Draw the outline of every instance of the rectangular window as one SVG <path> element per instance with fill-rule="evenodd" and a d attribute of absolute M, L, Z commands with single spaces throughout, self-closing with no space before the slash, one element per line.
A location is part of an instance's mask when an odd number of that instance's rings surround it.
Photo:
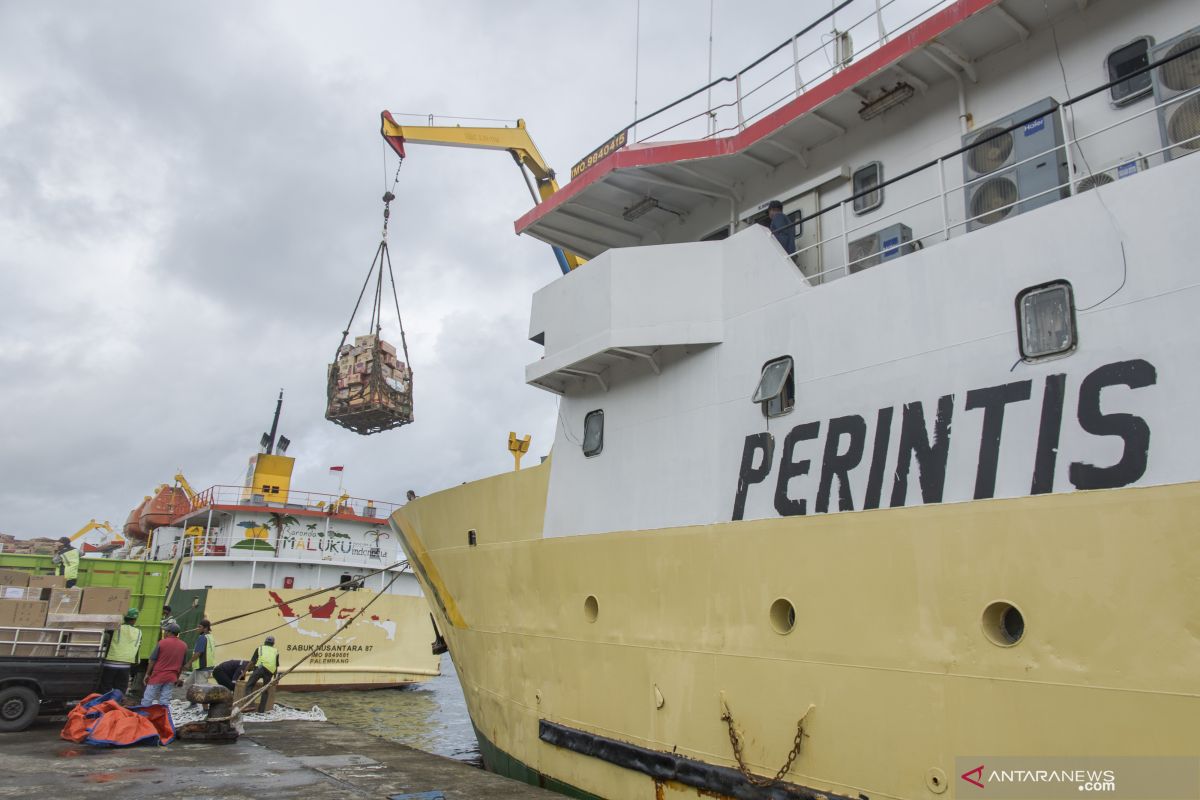
<path fill-rule="evenodd" d="M 582 448 L 583 454 L 587 457 L 598 455 L 603 448 L 604 410 L 594 410 L 585 416 Z"/>
<path fill-rule="evenodd" d="M 861 167 L 854 171 L 852 178 L 852 193 L 856 196 L 853 202 L 853 211 L 858 214 L 863 214 L 878 208 L 883 204 L 883 188 L 879 186 L 882 182 L 882 162 L 875 161 Z"/>
<path fill-rule="evenodd" d="M 1017 306 L 1021 356 L 1026 360 L 1040 359 L 1067 353 L 1076 347 L 1076 330 L 1072 288 L 1068 282 L 1056 282 L 1026 290 L 1018 296 Z"/>
<path fill-rule="evenodd" d="M 771 361 L 764 365 L 752 401 L 761 404 L 763 414 L 768 417 L 780 416 L 791 411 L 794 406 L 795 390 L 793 372 L 793 361 L 791 357 L 785 356 Z"/>
<path fill-rule="evenodd" d="M 1153 41 L 1148 37 L 1141 37 L 1111 52 L 1106 59 L 1106 63 L 1109 81 L 1119 80 L 1138 70 L 1146 67 L 1149 63 L 1148 51 Z M 1148 95 L 1151 90 L 1151 75 L 1148 70 L 1114 84 L 1110 89 L 1111 99 L 1114 104 L 1119 106 L 1127 104 Z"/>

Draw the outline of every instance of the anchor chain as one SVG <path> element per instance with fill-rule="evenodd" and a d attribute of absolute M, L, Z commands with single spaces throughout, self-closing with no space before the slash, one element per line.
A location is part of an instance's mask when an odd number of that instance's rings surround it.
<path fill-rule="evenodd" d="M 803 738 L 808 735 L 804 729 L 804 721 L 814 706 L 810 706 L 798 722 L 792 748 L 789 752 L 784 763 L 772 778 L 764 778 L 752 772 L 746 764 L 743 756 L 741 739 L 737 733 L 731 711 L 726 707 L 721 719 L 726 723 L 732 750 L 739 772 L 752 784 L 758 786 L 770 786 L 780 782 L 790 771 L 795 760 L 801 751 Z"/>

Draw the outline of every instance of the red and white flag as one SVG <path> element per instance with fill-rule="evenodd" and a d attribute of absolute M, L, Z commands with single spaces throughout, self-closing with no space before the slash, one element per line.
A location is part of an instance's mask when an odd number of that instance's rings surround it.
<path fill-rule="evenodd" d="M 344 466 L 330 466 L 330 472 L 340 473 L 344 471 Z"/>

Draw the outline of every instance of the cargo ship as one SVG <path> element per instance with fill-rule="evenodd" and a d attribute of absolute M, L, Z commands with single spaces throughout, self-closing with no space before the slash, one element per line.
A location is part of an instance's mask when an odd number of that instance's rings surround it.
<path fill-rule="evenodd" d="M 986 792 L 978 766 L 999 759 L 1152 758 L 1156 775 L 1185 764 L 1183 796 L 1194 796 L 1200 720 L 1200 555 L 1193 530 L 1200 511 L 1200 429 L 1190 421 L 1200 348 L 1193 226 L 1200 148 L 1200 6 L 1180 0 L 962 0 L 901 4 L 843 1 L 749 66 L 622 130 L 573 169 L 571 182 L 516 221 L 517 230 L 589 260 L 534 294 L 528 335 L 543 351 L 524 371 L 527 385 L 559 397 L 553 454 L 543 465 L 450 488 L 401 507 L 390 518 L 446 638 L 488 768 L 581 798 L 673 797 L 932 798 Z"/>
<path fill-rule="evenodd" d="M 396 688 L 418 683 L 439 674 L 439 658 L 430 651 L 435 634 L 421 590 L 386 522 L 399 505 L 336 493 L 302 491 L 291 485 L 295 459 L 278 451 L 288 443 L 276 434 L 279 406 L 274 423 L 259 452 L 250 457 L 245 482 L 239 486 L 217 485 L 195 493 L 180 475 L 175 486 L 162 486 L 135 511 L 139 523 L 124 530 L 148 560 L 173 562 L 174 575 L 168 599 L 173 615 L 185 630 L 193 629 L 203 616 L 215 622 L 216 660 L 248 659 L 266 635 L 274 635 L 282 669 L 292 668 L 300 658 L 318 651 L 282 679 L 280 689 L 295 691 Z"/>

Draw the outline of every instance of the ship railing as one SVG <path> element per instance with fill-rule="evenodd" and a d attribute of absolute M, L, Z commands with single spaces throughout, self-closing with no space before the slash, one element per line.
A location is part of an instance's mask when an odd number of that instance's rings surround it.
<path fill-rule="evenodd" d="M 293 490 L 281 490 L 276 493 L 266 493 L 245 486 L 215 485 L 197 494 L 193 502 L 193 511 L 215 505 L 267 507 L 273 511 L 301 510 L 318 511 L 331 514 L 344 514 L 386 520 L 401 504 L 357 497 L 346 497 L 333 493 Z"/>
<path fill-rule="evenodd" d="M 956 0 L 938 0 L 930 2 L 914 13 L 900 6 L 892 7 L 900 0 L 843 0 L 813 22 L 732 75 L 723 76 L 664 106 L 635 120 L 623 130 L 630 131 L 629 141 L 645 142 L 664 139 L 705 139 L 736 133 L 839 71 L 853 61 L 876 50 L 892 38 L 912 28 L 939 11 L 953 4 Z M 852 21 L 839 28 L 839 17 Z M 917 77 L 909 75 L 906 79 L 923 84 Z M 638 129 L 651 131 L 638 138 Z M 833 32 L 820 29 L 827 22 Z"/>
<path fill-rule="evenodd" d="M 1083 133 L 1074 112 L 1078 104 L 1101 96 L 1114 85 L 1187 55 L 1197 48 L 1189 48 L 1065 101 L 1054 111 L 1036 113 L 996 132 L 985 139 L 979 139 L 821 209 L 793 223 L 802 234 L 806 225 L 817 219 L 820 229 L 833 228 L 831 233 L 790 253 L 811 283 L 823 283 L 855 273 L 859 267 L 876 266 L 885 253 L 901 255 L 940 243 L 973 230 L 1003 221 L 1022 206 L 1048 196 L 1064 198 L 1086 191 L 1103 191 L 1103 184 L 1081 189 L 1083 183 L 1133 163 L 1138 173 L 1200 151 L 1200 133 L 1162 146 L 1157 123 L 1132 136 L 1120 135 L 1119 143 L 1140 142 L 1142 147 L 1135 150 L 1103 143 L 1105 137 L 1149 117 L 1200 95 L 1199 86 Z M 975 148 L 1050 115 L 1057 115 L 1063 143 L 969 179 L 947 180 L 947 167 L 962 176 L 962 160 Z M 967 194 L 975 186 L 1050 155 L 1064 163 L 1067 179 L 1036 193 L 1028 194 L 973 215 L 968 212 Z M 876 192 L 897 189 L 916 199 L 885 213 L 854 216 L 853 203 Z M 879 245 L 870 251 L 851 254 L 851 243 L 896 223 L 913 223 L 911 241 Z M 1117 157 L 1102 155 L 1106 151 L 1123 153 Z M 821 269 L 810 268 L 815 260 Z"/>

